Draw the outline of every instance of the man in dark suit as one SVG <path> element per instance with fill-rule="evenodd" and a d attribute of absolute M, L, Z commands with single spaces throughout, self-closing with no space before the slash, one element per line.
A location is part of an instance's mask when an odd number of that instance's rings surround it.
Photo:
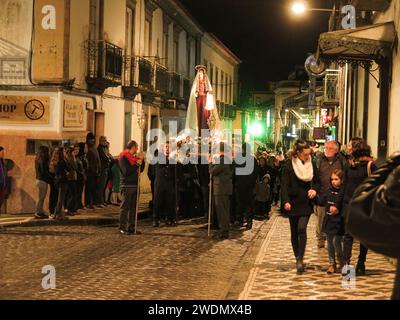
<path fill-rule="evenodd" d="M 219 233 L 218 238 L 222 240 L 229 238 L 230 209 L 230 196 L 232 195 L 233 187 L 232 181 L 233 173 L 233 167 L 229 147 L 222 142 L 219 147 L 220 148 L 219 157 L 212 162 L 209 167 L 213 180 L 213 194 L 218 222 L 219 228 Z"/>
<path fill-rule="evenodd" d="M 153 208 L 153 227 L 159 227 L 160 219 L 162 215 L 166 218 L 168 226 L 174 226 L 177 224 L 176 217 L 177 204 L 176 183 L 176 161 L 172 161 L 170 158 L 170 145 L 168 141 L 165 146 L 164 153 L 159 155 L 160 162 L 155 165 L 154 201 Z"/>
<path fill-rule="evenodd" d="M 251 230 L 252 226 L 255 196 L 255 189 L 258 171 L 258 165 L 257 160 L 251 153 L 251 146 L 246 143 L 242 145 L 242 155 L 241 159 L 235 157 L 235 169 L 238 168 L 235 172 L 235 182 L 234 189 L 235 189 L 236 219 L 235 224 L 242 226 L 243 222 L 243 218 L 246 218 L 246 228 Z M 244 170 L 247 165 L 249 170 Z M 239 170 L 240 167 L 243 170 Z"/>

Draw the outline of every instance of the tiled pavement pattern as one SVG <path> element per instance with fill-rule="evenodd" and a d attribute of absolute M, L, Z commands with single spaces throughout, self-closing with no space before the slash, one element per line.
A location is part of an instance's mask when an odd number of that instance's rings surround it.
<path fill-rule="evenodd" d="M 302 275 L 297 275 L 295 271 L 295 261 L 291 247 L 289 223 L 287 219 L 277 215 L 270 221 L 271 229 L 264 241 L 244 289 L 240 295 L 240 299 L 256 300 L 273 299 L 294 299 L 305 300 L 328 299 L 358 300 L 381 299 L 390 299 L 395 273 L 395 268 L 386 258 L 370 251 L 367 257 L 366 267 L 367 269 L 366 276 L 356 278 L 355 287 L 347 289 L 342 287 L 342 278 L 340 274 L 326 275 L 328 260 L 326 249 L 318 249 L 315 237 L 315 215 L 311 218 L 308 229 L 308 240 L 305 258 L 306 272 Z M 358 258 L 358 242 L 353 248 L 353 261 Z"/>
<path fill-rule="evenodd" d="M 229 289 L 232 275 L 238 272 L 241 260 L 253 243 L 265 223 L 261 221 L 255 221 L 253 229 L 249 231 L 241 230 L 233 231 L 231 240 L 218 241 L 207 238 L 207 232 L 199 221 L 187 221 L 175 228 L 168 227 L 152 228 L 149 222 L 143 221 L 140 225 L 141 235 L 133 236 L 118 235 L 116 226 L 62 226 L 20 227 L 10 228 L 0 233 L 0 299 L 224 299 Z M 56 289 L 44 291 L 41 286 L 42 277 L 41 270 L 44 265 L 53 265 L 56 269 Z"/>

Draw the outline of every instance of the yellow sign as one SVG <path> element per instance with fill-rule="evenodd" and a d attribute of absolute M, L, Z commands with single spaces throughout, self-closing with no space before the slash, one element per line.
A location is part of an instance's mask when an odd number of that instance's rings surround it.
<path fill-rule="evenodd" d="M 83 101 L 73 100 L 64 100 L 64 107 L 63 126 L 66 128 L 80 128 L 84 126 L 84 118 L 85 106 Z"/>
<path fill-rule="evenodd" d="M 0 95 L 0 123 L 7 124 L 27 124 L 38 125 L 49 124 L 50 118 L 50 101 L 49 97 L 21 96 L 6 96 Z"/>
<path fill-rule="evenodd" d="M 35 9 L 34 16 L 35 32 L 33 44 L 32 65 L 32 77 L 34 82 L 42 83 L 49 82 L 60 82 L 68 80 L 68 65 L 69 43 L 70 9 L 70 0 L 35 0 Z"/>

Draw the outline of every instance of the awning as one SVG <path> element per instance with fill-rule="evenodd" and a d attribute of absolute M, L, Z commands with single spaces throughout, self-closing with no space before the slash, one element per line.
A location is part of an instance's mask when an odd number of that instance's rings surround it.
<path fill-rule="evenodd" d="M 350 0 L 349 4 L 352 5 L 356 7 L 358 11 L 375 11 L 382 12 L 386 11 L 390 4 L 390 0 Z"/>
<path fill-rule="evenodd" d="M 392 46 L 396 38 L 396 32 L 394 22 L 391 22 L 376 24 L 364 27 L 354 29 L 337 31 L 324 33 L 320 35 L 317 57 L 328 60 L 371 60 L 378 60 L 391 54 Z"/>

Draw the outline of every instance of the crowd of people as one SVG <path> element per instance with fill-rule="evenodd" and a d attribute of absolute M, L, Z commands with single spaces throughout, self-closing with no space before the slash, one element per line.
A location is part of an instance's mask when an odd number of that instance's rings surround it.
<path fill-rule="evenodd" d="M 220 143 L 217 155 L 200 154 L 197 165 L 189 161 L 190 151 L 181 159 L 171 154 L 169 142 L 155 154 L 165 161 L 149 165 L 147 174 L 151 184 L 152 198 L 149 205 L 152 210 L 153 228 L 163 224 L 174 227 L 181 218 L 208 217 L 210 204 L 214 212 L 212 224 L 218 239 L 227 239 L 231 227 L 244 227 L 251 230 L 255 215 L 268 220 L 273 205 L 289 220 L 292 246 L 298 275 L 305 271 L 304 259 L 307 241 L 307 226 L 311 216 L 314 212 L 317 220 L 315 233 L 319 248 L 327 247 L 328 274 L 340 273 L 347 274 L 351 264 L 354 235 L 361 241 L 356 267 L 356 275 L 365 275 L 366 269 L 365 265 L 369 247 L 398 259 L 398 244 L 389 237 L 399 238 L 399 234 L 394 228 L 400 225 L 398 212 L 400 195 L 400 154 L 395 154 L 378 168 L 371 154 L 371 148 L 362 138 L 352 138 L 343 151 L 337 141 L 327 141 L 321 150 L 318 144 L 299 139 L 295 142 L 292 149 L 283 155 L 281 150 L 274 151 L 259 150 L 254 154 L 249 154 L 251 147 L 245 143 L 239 154 L 234 152 L 224 143 Z M 120 206 L 120 219 L 119 232 L 126 235 L 136 232 L 139 175 L 145 168 L 145 158 L 143 153 L 138 153 L 138 144 L 132 140 L 116 159 L 109 153 L 109 144 L 105 137 L 101 137 L 96 148 L 94 135 L 89 132 L 85 143 L 81 143 L 51 148 L 40 146 L 35 161 L 38 196 L 35 217 L 39 219 L 50 218 L 63 220 L 83 209 L 103 208 L 111 203 Z M 9 192 L 10 180 L 7 173 L 13 166 L 13 162 L 4 158 L 4 148 L 0 146 L 0 206 Z M 44 211 L 44 203 L 49 188 L 49 217 Z M 239 171 L 250 163 L 251 170 L 244 174 Z M 400 297 L 400 288 L 396 287 L 396 294 Z M 247 156 L 247 162 L 240 161 Z"/>
<path fill-rule="evenodd" d="M 221 163 L 217 164 L 211 159 L 199 159 L 198 164 L 179 160 L 175 162 L 170 161 L 170 147 L 168 142 L 160 154 L 167 160 L 163 163 L 149 164 L 147 175 L 151 183 L 152 199 L 150 205 L 153 212 L 153 226 L 158 227 L 163 224 L 174 227 L 181 218 L 208 217 L 210 202 L 214 209 L 213 229 L 218 229 L 217 238 L 226 239 L 229 235 L 230 226 L 252 228 L 254 214 L 268 220 L 273 205 L 277 205 L 281 212 L 289 217 L 292 245 L 298 273 L 304 272 L 304 258 L 307 240 L 307 227 L 311 214 L 315 212 L 317 219 L 316 235 L 320 249 L 328 246 L 328 273 L 338 272 L 351 263 L 354 238 L 344 227 L 350 202 L 357 187 L 376 170 L 370 148 L 363 139 L 355 138 L 348 143 L 346 154 L 342 153 L 340 146 L 336 141 L 327 141 L 322 152 L 315 144 L 299 139 L 286 155 L 259 149 L 251 158 L 253 170 L 247 174 L 240 173 L 239 169 L 247 165 L 236 157 L 232 159 L 232 150 L 222 142 L 220 153 Z M 48 218 L 44 211 L 44 202 L 49 188 L 49 206 L 50 218 L 64 220 L 69 215 L 76 215 L 80 209 L 102 208 L 112 203 L 121 206 L 120 233 L 132 233 L 135 226 L 133 219 L 135 215 L 137 196 L 138 172 L 144 170 L 144 156 L 137 157 L 137 143 L 132 140 L 118 157 L 113 158 L 109 151 L 109 145 L 105 137 L 100 137 L 97 148 L 93 134 L 88 134 L 86 142 L 62 147 L 54 147 L 51 151 L 45 146 L 40 147 L 35 160 L 38 195 L 35 217 L 39 219 Z M 357 274 L 365 274 L 365 265 L 368 249 L 360 243 L 360 252 L 356 267 Z M 242 147 L 242 160 L 251 147 L 245 143 Z M 210 201 L 210 176 L 212 180 L 212 197 Z M 191 157 L 189 150 L 185 157 Z M 2 179 L 1 186 L 7 185 Z"/>
<path fill-rule="evenodd" d="M 118 167 L 117 160 L 112 157 L 109 151 L 109 145 L 105 137 L 100 137 L 99 143 L 97 147 L 95 145 L 95 138 L 93 134 L 89 133 L 85 142 L 74 144 L 67 144 L 62 147 L 55 145 L 50 149 L 45 146 L 40 146 L 35 159 L 36 181 L 38 192 L 38 198 L 36 206 L 35 217 L 38 219 L 43 219 L 50 218 L 58 220 L 64 220 L 79 213 L 77 211 L 85 208 L 89 209 L 102 208 L 112 203 L 120 204 L 119 193 L 119 172 L 114 169 Z M 44 202 L 48 192 L 50 188 L 48 209 L 49 215 L 44 212 Z"/>
<path fill-rule="evenodd" d="M 343 154 L 340 149 L 340 145 L 335 141 L 329 141 L 325 143 L 324 152 L 313 152 L 311 144 L 299 139 L 294 145 L 282 170 L 282 202 L 284 211 L 288 214 L 291 230 L 291 238 L 293 250 L 296 260 L 297 272 L 302 273 L 306 269 L 303 262 L 307 239 L 307 227 L 311 214 L 315 212 L 317 219 L 316 233 L 319 248 L 324 248 L 327 239 L 329 265 L 326 271 L 330 274 L 343 271 L 345 274 L 350 267 L 354 238 L 347 229 L 346 221 L 349 214 L 349 204 L 357 187 L 377 169 L 371 154 L 371 148 L 362 138 L 352 138 L 347 147 L 347 153 Z M 356 266 L 356 274 L 365 276 L 365 263 L 368 250 L 361 242 L 360 251 Z"/>
<path fill-rule="evenodd" d="M 172 163 L 169 159 L 170 155 L 170 146 L 168 142 L 163 151 L 166 160 L 165 163 L 150 164 L 148 171 L 152 192 L 153 226 L 158 228 L 163 221 L 167 225 L 176 225 L 179 218 L 208 217 L 210 198 L 210 176 L 209 155 L 200 155 L 196 165 L 187 159 L 178 159 Z M 213 177 L 213 195 L 215 196 L 221 193 L 228 193 L 230 206 L 226 206 L 224 211 L 228 211 L 227 221 L 235 226 L 241 226 L 245 224 L 246 228 L 251 229 L 254 214 L 268 219 L 273 202 L 278 203 L 280 176 L 280 161 L 270 154 L 266 152 L 253 158 L 252 173 L 248 175 L 235 174 L 235 168 L 244 167 L 245 163 L 238 164 L 237 159 L 230 159 L 232 173 L 228 180 L 223 182 L 220 188 L 219 177 Z M 218 229 L 218 219 L 214 219 L 213 227 Z M 186 158 L 190 158 L 191 154 L 187 151 Z M 218 206 L 217 201 L 212 201 L 213 205 Z M 229 156 L 225 151 L 224 157 Z M 227 236 L 225 231 L 223 238 Z"/>

